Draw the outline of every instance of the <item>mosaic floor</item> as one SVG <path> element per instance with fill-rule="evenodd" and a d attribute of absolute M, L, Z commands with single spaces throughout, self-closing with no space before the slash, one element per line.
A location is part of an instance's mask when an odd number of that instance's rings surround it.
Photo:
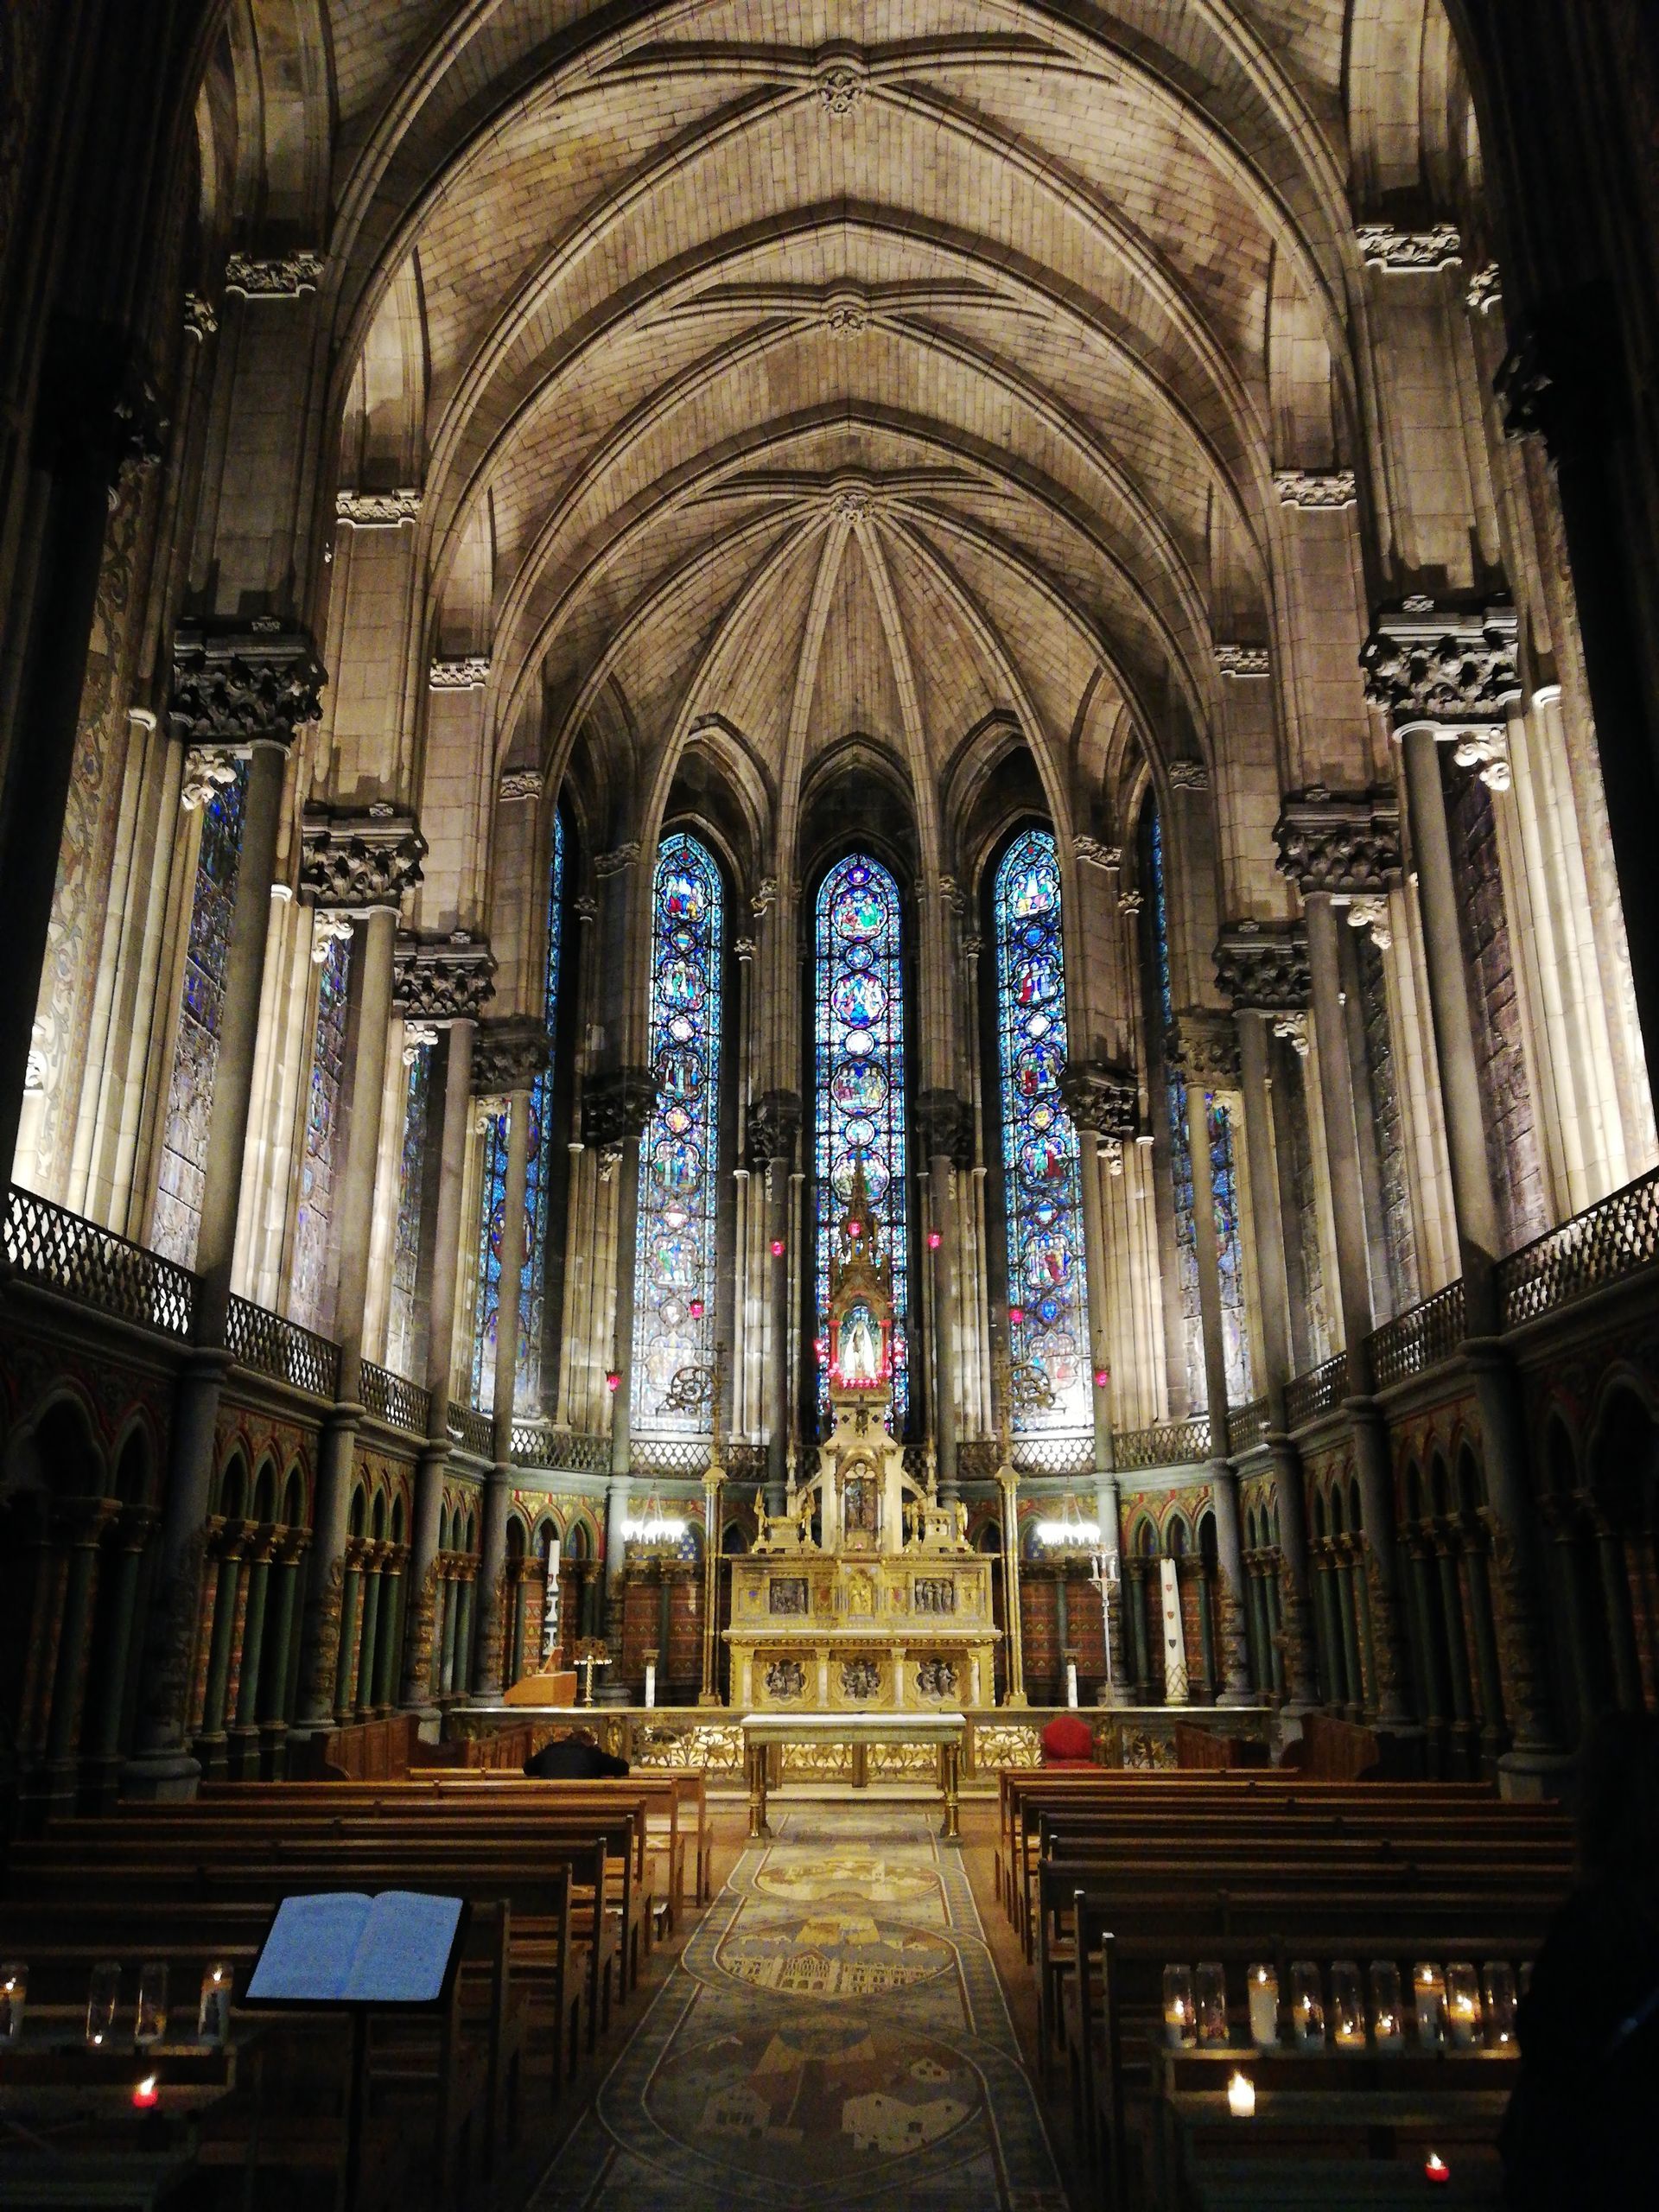
<path fill-rule="evenodd" d="M 747 1848 L 533 2200 L 533 2212 L 720 2212 L 812 2205 L 955 2212 L 1065 2212 L 1065 2201 L 958 1853 L 936 1845 L 930 1821 L 920 1815 L 840 1806 L 773 1814 L 777 1840 Z"/>

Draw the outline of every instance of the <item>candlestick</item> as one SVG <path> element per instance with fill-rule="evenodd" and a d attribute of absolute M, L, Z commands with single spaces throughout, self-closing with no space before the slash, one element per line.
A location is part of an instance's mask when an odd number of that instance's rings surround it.
<path fill-rule="evenodd" d="M 1230 2039 L 1226 2001 L 1224 1967 L 1218 1962 L 1198 1962 L 1195 1974 L 1195 1996 L 1198 2043 L 1205 2047 L 1224 2046 Z"/>
<path fill-rule="evenodd" d="M 1376 2050 L 1382 2054 L 1397 2054 L 1403 2050 L 1404 2037 L 1402 2005 L 1399 1971 L 1393 1961 L 1376 1961 L 1370 1964 L 1370 1977 L 1373 2034 Z"/>
<path fill-rule="evenodd" d="M 1252 1964 L 1248 1970 L 1248 1986 L 1249 2023 L 1252 2041 L 1261 2049 L 1276 2048 L 1278 2041 L 1278 1984 L 1276 1968 L 1268 1964 Z"/>
<path fill-rule="evenodd" d="M 1446 1981 L 1440 1967 L 1432 1962 L 1418 1962 L 1413 1969 L 1414 2006 L 1418 2044 L 1421 2049 L 1437 2050 L 1442 2047 L 1446 2035 L 1445 2011 Z"/>
<path fill-rule="evenodd" d="M 1253 2082 L 1241 2072 L 1235 2072 L 1230 2080 L 1228 2087 L 1228 2102 L 1230 2114 L 1236 2118 L 1249 2118 L 1254 2116 L 1255 2108 L 1255 2093 Z"/>
<path fill-rule="evenodd" d="M 1166 1965 L 1163 1974 L 1165 2039 L 1169 2049 L 1192 2048 L 1197 2041 L 1197 2035 L 1192 1969 L 1183 1965 Z"/>
<path fill-rule="evenodd" d="M 1338 2050 L 1363 2051 L 1366 2045 L 1365 2019 L 1357 1963 L 1351 1961 L 1335 1961 L 1331 1967 L 1331 2007 L 1332 2038 Z"/>
<path fill-rule="evenodd" d="M 1448 1962 L 1446 1976 L 1447 2022 L 1453 2047 L 1463 2050 L 1474 2049 L 1482 2044 L 1482 2013 L 1479 1986 L 1474 1965 L 1465 1962 Z"/>
<path fill-rule="evenodd" d="M 1306 2052 L 1323 2049 L 1325 2042 L 1325 2021 L 1320 1974 L 1317 1963 L 1311 1961 L 1293 1962 L 1290 1968 L 1290 1998 L 1293 2038 L 1296 2048 Z"/>
<path fill-rule="evenodd" d="M 1484 1969 L 1484 2008 L 1490 2042 L 1494 2048 L 1511 2048 L 1515 2043 L 1516 1985 L 1512 1969 L 1507 1961 L 1490 1961 Z"/>

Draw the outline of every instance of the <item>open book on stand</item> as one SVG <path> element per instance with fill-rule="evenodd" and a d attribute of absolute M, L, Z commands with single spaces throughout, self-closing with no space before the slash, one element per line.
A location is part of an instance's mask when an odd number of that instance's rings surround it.
<path fill-rule="evenodd" d="M 465 1908 L 461 1898 L 391 1890 L 375 1896 L 341 1891 L 290 1897 L 280 1904 L 247 1986 L 250 2003 L 425 2005 L 439 2001 L 457 1948 Z"/>

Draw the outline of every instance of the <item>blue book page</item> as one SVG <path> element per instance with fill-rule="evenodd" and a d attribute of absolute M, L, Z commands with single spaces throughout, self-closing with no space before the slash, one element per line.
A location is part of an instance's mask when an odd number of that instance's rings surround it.
<path fill-rule="evenodd" d="M 360 1893 L 327 1893 L 287 1898 L 280 1906 L 248 1986 L 250 2000 L 339 2001 L 347 1994 L 346 1985 L 372 1910 L 371 1898 Z"/>
<path fill-rule="evenodd" d="M 441 1995 L 463 1906 L 461 1898 L 390 1891 L 374 1897 L 357 1945 L 343 1996 L 355 2002 L 418 2003 L 435 2001 Z"/>

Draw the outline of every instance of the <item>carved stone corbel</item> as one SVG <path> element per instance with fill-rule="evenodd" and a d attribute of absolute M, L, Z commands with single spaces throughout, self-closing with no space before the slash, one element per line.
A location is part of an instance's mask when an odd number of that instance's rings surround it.
<path fill-rule="evenodd" d="M 452 938 L 427 944 L 406 938 L 399 941 L 394 953 L 394 1011 L 406 1019 L 436 1023 L 478 1020 L 494 991 L 495 963 L 486 941 Z"/>
<path fill-rule="evenodd" d="M 420 863 L 428 849 L 411 817 L 390 810 L 346 813 L 308 807 L 303 818 L 300 891 L 317 906 L 361 912 L 395 906 L 423 880 Z"/>
<path fill-rule="evenodd" d="M 1249 1010 L 1272 1013 L 1305 1010 L 1310 1002 L 1311 981 L 1306 931 L 1300 925 L 1266 925 L 1249 919 L 1227 925 L 1219 935 L 1214 951 L 1217 987 L 1238 1012 Z"/>

